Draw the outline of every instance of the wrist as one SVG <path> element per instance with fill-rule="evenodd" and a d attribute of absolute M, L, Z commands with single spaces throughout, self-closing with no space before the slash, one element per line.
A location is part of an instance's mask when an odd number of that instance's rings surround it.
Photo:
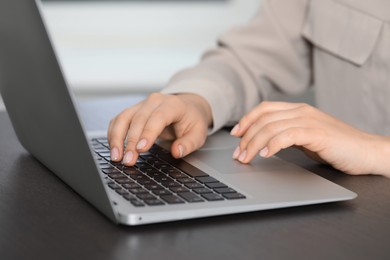
<path fill-rule="evenodd" d="M 372 174 L 381 175 L 385 176 L 389 178 L 390 178 L 390 137 L 384 136 L 376 136 L 376 140 L 373 148 L 373 152 L 372 156 L 373 160 L 373 169 Z"/>

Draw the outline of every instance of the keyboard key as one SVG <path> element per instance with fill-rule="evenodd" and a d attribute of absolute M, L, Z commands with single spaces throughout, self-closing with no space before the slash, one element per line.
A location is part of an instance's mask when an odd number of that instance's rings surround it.
<path fill-rule="evenodd" d="M 213 193 L 211 192 L 213 191 L 207 188 L 195 188 L 197 189 L 193 189 L 193 191 L 199 194 Z"/>
<path fill-rule="evenodd" d="M 164 163 L 154 163 L 153 166 L 156 167 L 156 168 L 161 170 L 166 169 L 172 167 L 171 165 Z"/>
<path fill-rule="evenodd" d="M 186 177 L 188 178 L 181 178 L 177 179 L 177 181 L 183 184 L 190 183 L 194 183 L 195 181 L 196 180 Z"/>
<path fill-rule="evenodd" d="M 102 170 L 113 169 L 113 168 L 110 164 L 106 163 L 99 163 L 99 168 Z"/>
<path fill-rule="evenodd" d="M 115 179 L 116 182 L 120 184 L 133 183 L 134 183 L 131 179 L 127 178 L 118 178 L 120 179 Z"/>
<path fill-rule="evenodd" d="M 210 188 L 214 189 L 215 188 L 223 188 L 228 187 L 228 186 L 221 182 L 216 182 L 212 183 L 206 183 L 205 185 Z"/>
<path fill-rule="evenodd" d="M 101 138 L 99 138 L 93 139 L 100 143 L 106 145 L 104 146 L 108 146 L 108 143 L 107 138 L 103 137 Z"/>
<path fill-rule="evenodd" d="M 157 199 L 155 196 L 149 193 L 141 193 L 143 194 L 138 194 L 136 195 L 139 199 L 144 200 L 153 200 Z"/>
<path fill-rule="evenodd" d="M 167 176 L 159 171 L 156 170 L 155 172 L 150 172 L 146 173 L 147 177 L 148 175 L 149 177 L 154 179 L 155 178 L 160 178 L 167 177 Z"/>
<path fill-rule="evenodd" d="M 227 187 L 225 188 L 216 188 L 213 190 L 220 194 L 233 193 L 237 193 L 234 189 Z"/>
<path fill-rule="evenodd" d="M 182 178 L 188 178 L 188 175 L 185 174 L 175 169 L 176 170 L 163 171 L 165 172 L 171 177 L 175 179 Z"/>
<path fill-rule="evenodd" d="M 164 189 L 164 187 L 160 185 L 156 184 L 148 184 L 143 186 L 145 187 L 145 188 L 152 191 L 153 190 L 159 190 Z"/>
<path fill-rule="evenodd" d="M 161 171 L 167 174 L 172 173 L 181 173 L 180 171 L 172 166 L 168 166 L 170 167 L 165 167 L 162 169 L 160 169 Z"/>
<path fill-rule="evenodd" d="M 133 182 L 131 183 L 127 183 L 122 185 L 122 187 L 124 187 L 126 189 L 132 189 L 141 188 L 141 186 Z"/>
<path fill-rule="evenodd" d="M 185 186 L 190 189 L 203 188 L 205 187 L 202 185 L 202 184 L 194 182 L 195 183 L 186 183 Z"/>
<path fill-rule="evenodd" d="M 150 180 L 150 178 L 149 178 L 145 175 L 139 174 L 141 175 L 129 175 L 129 177 L 136 181 L 143 181 Z"/>
<path fill-rule="evenodd" d="M 197 180 L 202 183 L 215 183 L 220 182 L 214 178 L 210 176 L 206 176 L 208 177 L 196 177 L 196 181 Z"/>
<path fill-rule="evenodd" d="M 158 177 L 154 177 L 153 179 L 158 182 L 162 183 L 163 182 L 173 182 L 175 181 L 171 178 L 166 176 L 156 176 Z"/>
<path fill-rule="evenodd" d="M 191 203 L 198 202 L 203 202 L 204 200 L 195 194 L 191 192 L 181 192 L 183 193 L 179 193 L 179 196 L 186 200 L 187 201 Z"/>
<path fill-rule="evenodd" d="M 170 153 L 162 152 L 161 150 L 157 150 L 158 153 L 155 155 L 158 157 L 179 169 L 190 176 L 193 177 L 208 176 L 208 174 L 204 173 L 204 172 L 181 159 L 175 159 Z"/>
<path fill-rule="evenodd" d="M 182 185 L 176 182 L 162 182 L 161 184 L 165 187 L 169 188 L 174 187 L 178 187 Z"/>
<path fill-rule="evenodd" d="M 110 152 L 108 151 L 103 151 L 105 152 L 101 152 L 99 153 L 98 151 L 98 154 L 102 157 L 110 157 Z"/>
<path fill-rule="evenodd" d="M 221 195 L 213 193 L 205 193 L 207 194 L 202 194 L 202 198 L 203 196 L 206 200 L 211 201 L 217 201 L 224 200 L 224 199 Z"/>
<path fill-rule="evenodd" d="M 142 174 L 138 169 L 134 168 L 131 168 L 127 167 L 123 169 L 123 172 L 126 174 L 131 175 Z"/>
<path fill-rule="evenodd" d="M 130 202 L 133 206 L 138 207 L 142 207 L 146 205 L 140 201 L 136 200 L 130 200 Z"/>
<path fill-rule="evenodd" d="M 145 203 L 150 206 L 156 206 L 163 205 L 165 204 L 161 201 L 157 199 L 153 199 L 151 200 L 144 200 Z"/>
<path fill-rule="evenodd" d="M 137 179 L 137 183 L 139 183 L 139 184 L 144 186 L 149 185 L 156 185 L 158 184 L 154 181 L 148 178 L 146 179 Z"/>
<path fill-rule="evenodd" d="M 140 171 L 144 173 L 146 173 L 150 172 L 150 173 L 154 172 L 158 172 L 158 170 L 151 166 L 147 166 L 149 167 L 143 167 L 139 168 Z"/>
<path fill-rule="evenodd" d="M 151 166 L 145 162 L 138 162 L 134 165 L 138 168 L 145 168 Z"/>
<path fill-rule="evenodd" d="M 122 196 L 125 198 L 125 199 L 130 201 L 131 200 L 137 200 L 137 199 L 134 195 L 128 194 L 126 194 Z"/>
<path fill-rule="evenodd" d="M 174 195 L 163 195 L 159 197 L 169 204 L 178 204 L 183 203 L 185 202 L 178 197 Z"/>
<path fill-rule="evenodd" d="M 172 187 L 169 189 L 173 192 L 178 193 L 185 192 L 189 192 L 189 190 L 184 187 L 180 186 L 178 187 Z"/>
<path fill-rule="evenodd" d="M 243 199 L 247 198 L 243 195 L 239 193 L 227 193 L 222 195 L 224 196 L 224 197 L 229 200 L 238 199 Z"/>
<path fill-rule="evenodd" d="M 103 153 L 107 153 L 108 152 L 109 154 L 109 150 L 105 147 L 100 145 L 96 145 L 98 146 L 94 147 L 94 151 L 99 154 Z"/>
<path fill-rule="evenodd" d="M 129 189 L 130 192 L 137 195 L 138 194 L 147 193 L 149 192 L 142 188 L 135 188 L 133 189 Z"/>
<path fill-rule="evenodd" d="M 109 186 L 109 187 L 114 190 L 120 189 L 122 188 L 118 185 L 114 183 L 111 183 L 107 185 Z"/>
<path fill-rule="evenodd" d="M 129 193 L 125 190 L 123 189 L 115 189 L 116 192 L 121 195 L 125 195 Z"/>
<path fill-rule="evenodd" d="M 117 169 L 111 166 L 109 167 L 111 168 L 102 169 L 102 172 L 106 174 L 119 173 L 120 173 Z"/>
<path fill-rule="evenodd" d="M 152 190 L 153 193 L 158 196 L 165 195 L 172 195 L 172 193 L 167 190 L 163 189 L 159 189 L 161 190 Z"/>
<path fill-rule="evenodd" d="M 122 178 L 127 178 L 126 176 L 121 173 L 109 173 L 111 174 L 106 174 L 112 179 L 116 179 L 114 180 Z"/>
<path fill-rule="evenodd" d="M 109 160 L 111 165 L 115 166 L 116 168 L 121 169 L 123 168 L 123 164 L 120 162 L 114 162 L 110 160 L 110 157 L 108 157 L 108 161 Z"/>

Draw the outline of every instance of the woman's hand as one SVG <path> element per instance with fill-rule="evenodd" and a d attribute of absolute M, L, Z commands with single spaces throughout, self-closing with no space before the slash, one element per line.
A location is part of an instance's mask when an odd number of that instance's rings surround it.
<path fill-rule="evenodd" d="M 136 163 L 139 153 L 147 151 L 154 143 L 158 137 L 167 140 L 175 140 L 172 145 L 171 150 L 172 155 L 177 158 L 182 157 L 201 147 L 206 140 L 208 127 L 212 124 L 211 110 L 207 102 L 200 96 L 192 94 L 167 95 L 159 93 L 153 93 L 148 98 L 132 107 L 125 110 L 111 120 L 108 130 L 108 140 L 110 145 L 112 161 L 122 161 L 125 165 L 130 166 Z M 126 147 L 124 145 L 126 139 Z"/>
<path fill-rule="evenodd" d="M 390 142 L 388 137 L 379 136 L 366 133 L 352 127 L 311 106 L 304 104 L 277 102 L 263 102 L 242 118 L 238 124 L 233 128 L 231 134 L 241 138 L 240 143 L 232 157 L 243 163 L 248 163 L 258 154 L 263 157 L 268 157 L 272 156 L 282 149 L 292 146 L 297 146 L 302 149 L 312 158 L 331 165 L 335 168 L 350 174 L 380 174 L 390 176 L 388 159 L 385 155 L 390 156 Z"/>

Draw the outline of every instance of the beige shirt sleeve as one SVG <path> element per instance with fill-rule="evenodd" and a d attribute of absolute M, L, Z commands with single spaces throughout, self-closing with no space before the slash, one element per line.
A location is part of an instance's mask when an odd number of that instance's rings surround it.
<path fill-rule="evenodd" d="M 206 52 L 197 66 L 182 71 L 175 75 L 162 91 L 164 93 L 193 93 L 201 95 L 209 102 L 213 115 L 213 127 L 210 131 L 210 134 L 224 126 L 233 124 L 252 108 L 262 101 L 267 99 L 273 92 L 280 92 L 288 94 L 295 94 L 305 91 L 311 84 L 311 68 L 310 47 L 306 41 L 302 38 L 301 33 L 307 10 L 308 0 L 265 0 L 256 16 L 246 25 L 228 32 L 219 39 L 217 48 Z"/>

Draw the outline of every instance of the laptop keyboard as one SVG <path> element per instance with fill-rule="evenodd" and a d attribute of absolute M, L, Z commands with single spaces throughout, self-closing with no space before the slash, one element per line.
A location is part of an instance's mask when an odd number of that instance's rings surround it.
<path fill-rule="evenodd" d="M 141 153 L 135 165 L 131 167 L 127 167 L 120 163 L 115 163 L 110 160 L 110 153 L 107 138 L 92 139 L 92 146 L 95 151 L 97 160 L 101 170 L 104 174 L 108 186 L 115 191 L 134 206 L 138 207 L 151 206 L 157 206 L 169 204 L 197 203 L 241 199 L 246 199 L 244 195 L 238 192 L 183 160 L 176 159 L 170 155 L 170 152 L 155 144 L 147 153 Z"/>

